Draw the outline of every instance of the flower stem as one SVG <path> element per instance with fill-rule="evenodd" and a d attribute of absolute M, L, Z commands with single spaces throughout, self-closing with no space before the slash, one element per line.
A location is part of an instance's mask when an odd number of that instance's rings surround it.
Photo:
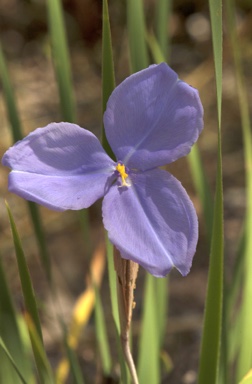
<path fill-rule="evenodd" d="M 121 343 L 125 359 L 129 369 L 131 376 L 133 384 L 137 384 L 139 383 L 135 366 L 132 356 L 130 348 L 129 341 L 130 327 L 132 318 L 132 311 L 135 305 L 134 298 L 134 292 L 135 286 L 139 265 L 131 260 L 126 260 L 122 258 L 118 250 L 114 246 L 114 262 L 115 270 L 117 274 L 117 289 L 118 299 L 119 313 L 121 332 Z"/>

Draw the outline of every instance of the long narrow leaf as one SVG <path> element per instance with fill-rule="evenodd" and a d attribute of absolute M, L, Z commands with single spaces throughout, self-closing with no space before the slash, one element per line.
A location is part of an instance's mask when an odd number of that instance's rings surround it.
<path fill-rule="evenodd" d="M 139 344 L 139 355 L 137 367 L 138 374 L 140 383 L 145 383 L 160 384 L 160 368 L 159 359 L 160 345 L 159 332 L 158 328 L 160 325 L 157 320 L 156 304 L 157 296 L 155 290 L 155 278 L 149 274 L 146 277 L 144 295 L 144 310 L 142 322 L 140 343 Z"/>
<path fill-rule="evenodd" d="M 15 101 L 11 84 L 9 77 L 9 75 L 5 61 L 4 56 L 1 45 L 0 46 L 0 76 L 2 83 L 4 94 L 7 109 L 8 117 L 12 131 L 13 141 L 15 142 L 22 139 L 22 130 L 20 121 Z"/>
<path fill-rule="evenodd" d="M 78 360 L 75 351 L 70 347 L 68 339 L 69 339 L 66 328 L 63 322 L 62 321 L 62 326 L 64 337 L 64 343 L 67 355 L 67 358 L 70 369 L 71 375 L 72 373 L 73 382 L 76 384 L 84 384 L 84 380 Z"/>
<path fill-rule="evenodd" d="M 145 36 L 146 36 L 146 30 L 144 17 L 143 2 L 142 0 L 127 0 L 127 23 L 128 35 L 130 51 L 130 56 L 131 68 L 133 73 L 141 70 L 147 67 L 149 65 L 149 61 Z"/>
<path fill-rule="evenodd" d="M 106 248 L 107 252 L 108 270 L 109 278 L 110 294 L 112 309 L 113 318 L 118 332 L 119 334 L 120 330 L 119 311 L 118 307 L 117 296 L 116 291 L 117 293 L 116 282 L 116 274 L 114 269 L 113 254 L 113 247 L 111 243 L 109 241 L 107 237 L 106 238 Z"/>
<path fill-rule="evenodd" d="M 24 299 L 27 312 L 26 319 L 30 337 L 34 355 L 35 360 L 40 380 L 42 384 L 46 384 L 53 383 L 51 370 L 48 362 L 46 356 L 44 348 L 40 323 L 35 296 L 34 293 L 24 253 L 14 220 L 8 204 L 6 203 L 7 210 L 9 217 L 15 248 L 19 272 Z"/>
<path fill-rule="evenodd" d="M 172 6 L 172 1 L 170 0 L 158 0 L 156 3 L 155 27 L 157 39 L 162 52 L 165 59 L 165 61 L 169 61 L 170 55 L 170 35 L 168 29 L 170 17 Z"/>
<path fill-rule="evenodd" d="M 112 364 L 111 357 L 108 340 L 105 324 L 105 320 L 104 315 L 101 299 L 98 287 L 96 285 L 95 287 L 95 316 L 96 330 L 97 340 L 99 345 L 99 349 L 101 357 L 103 371 L 105 375 L 109 375 L 111 372 Z"/>
<path fill-rule="evenodd" d="M 111 94 L 115 87 L 114 67 L 113 58 L 113 53 L 112 49 L 111 36 L 109 16 L 107 0 L 103 0 L 103 16 L 102 39 L 102 113 L 104 113 L 106 109 L 106 105 L 109 98 Z M 115 155 L 114 155 L 110 146 L 107 140 L 105 133 L 104 127 L 103 125 L 102 132 L 102 144 L 107 153 L 109 154 L 112 159 L 115 159 Z"/>
<path fill-rule="evenodd" d="M 207 236 L 210 244 L 211 235 L 213 222 L 213 201 L 212 196 L 210 191 L 210 187 L 206 177 L 205 171 L 202 163 L 198 146 L 195 144 L 187 158 L 190 166 L 192 176 L 195 189 L 202 205 L 203 213 L 205 221 L 206 229 Z"/>
<path fill-rule="evenodd" d="M 217 382 L 219 371 L 220 343 L 221 337 L 222 315 L 223 281 L 223 213 L 222 168 L 221 131 L 221 115 L 222 93 L 222 5 L 220 0 L 209 0 L 212 30 L 214 56 L 217 93 L 218 127 L 218 156 L 214 213 L 212 236 L 210 258 L 209 272 L 207 294 L 204 321 L 203 336 L 202 340 L 198 381 L 199 384 L 213 384 Z"/>
<path fill-rule="evenodd" d="M 23 136 L 22 131 L 21 123 L 19 117 L 16 105 L 15 99 L 10 80 L 2 49 L 0 44 L 0 77 L 2 81 L 3 88 L 5 101 L 12 134 L 13 140 L 15 142 L 22 139 Z M 50 260 L 47 249 L 45 239 L 44 233 L 41 222 L 39 211 L 35 203 L 28 202 L 28 206 L 34 229 L 38 246 L 39 247 L 41 262 L 45 269 L 49 282 L 51 279 L 51 271 Z"/>
<path fill-rule="evenodd" d="M 65 31 L 63 19 L 62 4 L 60 0 L 47 0 L 48 14 L 50 30 L 50 34 L 52 46 L 52 52 L 56 76 L 59 89 L 60 100 L 62 117 L 66 121 L 71 122 L 75 122 L 75 110 L 72 86 L 71 78 L 70 63 Z"/>
<path fill-rule="evenodd" d="M 240 347 L 238 359 L 237 373 L 236 375 L 237 381 L 241 380 L 251 367 L 252 363 L 252 332 L 251 328 L 252 308 L 251 304 L 252 290 L 252 260 L 251 256 L 252 252 L 252 197 L 252 144 L 251 125 L 248 98 L 246 92 L 245 81 L 242 69 L 241 59 L 240 44 L 238 41 L 235 23 L 235 5 L 233 1 L 230 1 L 226 1 L 226 6 L 228 19 L 229 35 L 231 39 L 232 49 L 234 57 L 236 79 L 237 83 L 237 87 L 241 117 L 244 148 L 245 169 L 246 177 L 247 204 L 245 233 L 244 268 L 243 297 L 241 311 Z"/>
<path fill-rule="evenodd" d="M 35 360 L 38 373 L 41 384 L 54 384 L 53 374 L 48 360 L 45 351 L 41 338 L 37 331 L 37 329 L 29 313 L 26 313 L 25 316 L 26 321 L 32 346 Z"/>
<path fill-rule="evenodd" d="M 4 353 L 7 357 L 14 369 L 18 376 L 20 380 L 23 384 L 27 384 L 27 382 L 24 377 L 20 369 L 11 355 L 9 351 L 2 338 L 1 336 L 0 338 L 0 348 Z M 11 383 L 8 378 L 8 377 L 5 376 L 3 379 L 5 384 Z M 1 364 L 0 369 L 4 368 L 3 367 L 4 362 L 5 361 L 1 360 Z M 15 383 L 17 383 L 17 378 L 15 378 Z M 1 374 L 0 376 L 1 378 Z"/>
<path fill-rule="evenodd" d="M 20 280 L 21 280 L 22 290 L 24 297 L 26 308 L 33 322 L 39 336 L 42 342 L 42 334 L 39 317 L 37 309 L 37 305 L 31 280 L 23 249 L 21 243 L 13 217 L 9 206 L 6 201 L 6 205 L 11 227 L 13 239 L 16 255 L 18 265 Z"/>
<path fill-rule="evenodd" d="M 117 278 L 114 267 L 113 248 L 112 244 L 111 244 L 106 236 L 106 245 L 108 265 L 109 284 L 110 290 L 110 295 L 112 310 L 113 319 L 115 324 L 116 337 L 117 347 L 119 354 L 119 356 L 121 371 L 122 384 L 129 384 L 129 376 L 125 361 L 123 356 L 122 349 L 120 341 L 120 328 L 119 311 L 117 297 L 117 291 L 116 278 Z"/>
<path fill-rule="evenodd" d="M 13 305 L 12 300 L 7 283 L 4 271 L 2 264 L 1 257 L 0 258 L 0 329 L 0 336 L 6 347 L 10 353 L 18 369 L 22 374 L 25 378 L 31 377 L 31 368 L 27 359 L 27 354 L 21 338 L 16 315 Z M 19 382 L 19 380 L 8 357 L 2 356 L 0 367 L 0 382 L 4 380 L 8 384 L 8 376 L 12 377 L 12 382 Z"/>

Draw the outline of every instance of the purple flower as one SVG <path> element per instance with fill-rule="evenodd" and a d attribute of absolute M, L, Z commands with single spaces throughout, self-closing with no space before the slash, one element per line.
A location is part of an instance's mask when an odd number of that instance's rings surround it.
<path fill-rule="evenodd" d="M 39 128 L 17 143 L 6 152 L 2 160 L 2 164 L 12 169 L 9 178 L 9 190 L 24 198 L 58 211 L 63 211 L 68 209 L 77 210 L 88 207 L 100 198 L 104 197 L 102 207 L 103 221 L 110 240 L 120 252 L 123 258 L 132 260 L 138 263 L 155 276 L 163 277 L 175 266 L 184 276 L 189 272 L 198 239 L 198 222 L 194 207 L 186 192 L 179 181 L 166 171 L 158 168 L 188 154 L 203 128 L 203 111 L 197 90 L 179 80 L 175 72 L 164 63 L 158 65 L 153 65 L 129 77 L 115 89 L 109 99 L 104 117 L 105 132 L 109 143 L 118 161 L 114 161 L 107 155 L 97 138 L 90 132 L 74 124 L 66 123 L 53 123 L 43 128 Z"/>

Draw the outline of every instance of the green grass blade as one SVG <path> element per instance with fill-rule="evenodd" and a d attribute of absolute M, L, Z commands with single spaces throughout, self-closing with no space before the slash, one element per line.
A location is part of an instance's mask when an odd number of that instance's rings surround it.
<path fill-rule="evenodd" d="M 241 309 L 240 349 L 239 351 L 236 377 L 239 382 L 252 366 L 252 331 L 251 327 L 252 309 L 251 305 L 252 289 L 252 260 L 251 256 L 252 252 L 252 198 L 251 200 L 252 192 L 252 147 L 251 124 L 250 118 L 249 105 L 246 91 L 245 80 L 242 69 L 240 46 L 240 42 L 238 42 L 235 20 L 235 3 L 231 0 L 226 2 L 226 6 L 228 23 L 229 35 L 231 39 L 231 45 L 234 58 L 235 70 L 239 103 L 241 116 L 244 150 L 247 199 L 247 203 L 245 235 L 246 239 L 244 253 L 244 262 L 243 295 Z"/>
<path fill-rule="evenodd" d="M 64 26 L 63 17 L 62 4 L 60 0 L 47 0 L 48 14 L 50 33 L 52 48 L 52 53 L 57 82 L 59 90 L 61 110 L 62 116 L 64 121 L 73 122 L 75 121 L 75 108 L 72 85 L 71 79 L 71 75 L 69 55 L 67 44 L 66 32 Z"/>
<path fill-rule="evenodd" d="M 106 109 L 107 102 L 111 94 L 115 87 L 114 65 L 113 60 L 113 53 L 112 49 L 111 36 L 109 16 L 107 0 L 103 0 L 103 16 L 102 39 L 102 113 L 104 113 Z M 107 140 L 105 133 L 104 127 L 103 125 L 102 132 L 102 144 L 104 148 L 110 157 L 115 160 L 115 156 Z"/>
<path fill-rule="evenodd" d="M 95 292 L 96 296 L 95 303 L 95 318 L 96 330 L 97 340 L 99 345 L 99 349 L 101 357 L 103 371 L 105 375 L 106 376 L 110 374 L 111 372 L 112 364 L 110 351 L 107 334 L 105 325 L 105 321 L 103 309 L 100 294 L 98 289 L 99 288 L 95 286 Z"/>
<path fill-rule="evenodd" d="M 44 349 L 43 343 L 40 336 L 37 331 L 37 329 L 29 313 L 26 313 L 25 316 L 30 338 L 35 360 L 40 382 L 42 384 L 54 384 L 54 380 L 52 371 Z"/>
<path fill-rule="evenodd" d="M 157 317 L 158 315 L 156 311 L 157 298 L 155 289 L 156 289 L 155 278 L 151 275 L 147 273 L 146 277 L 144 295 L 144 309 L 143 316 L 141 324 L 141 333 L 139 345 L 139 352 L 137 368 L 138 375 L 140 383 L 145 383 L 160 384 L 160 366 L 159 361 L 160 343 L 158 327 L 159 326 Z"/>
<path fill-rule="evenodd" d="M 223 275 L 223 206 L 222 183 L 220 166 L 220 162 L 218 168 L 216 189 L 214 211 L 213 229 L 212 234 L 208 283 L 207 295 L 204 320 L 203 336 L 202 341 L 200 359 L 200 363 L 198 383 L 201 384 L 213 384 L 217 382 L 219 363 L 219 352 L 221 334 L 222 314 Z M 218 162 L 222 161 L 219 158 Z"/>
<path fill-rule="evenodd" d="M 118 354 L 119 352 L 119 357 L 121 372 L 121 380 L 123 384 L 129 384 L 129 374 L 124 358 L 121 345 L 120 336 L 120 325 L 119 312 L 117 296 L 117 286 L 116 282 L 117 276 L 114 268 L 113 245 L 109 241 L 106 236 L 106 245 L 108 265 L 109 284 L 110 290 L 110 295 L 112 310 L 113 319 L 115 324 L 116 339 Z"/>
<path fill-rule="evenodd" d="M 121 379 L 123 384 L 129 383 L 129 376 L 128 372 L 123 355 L 120 339 L 120 328 L 119 311 L 117 297 L 117 287 L 116 280 L 117 278 L 114 267 L 113 246 L 109 241 L 106 235 L 106 248 L 107 252 L 108 270 L 109 279 L 110 295 L 112 310 L 113 319 L 115 324 L 116 338 L 117 345 L 117 349 L 119 353 L 119 357 L 121 370 Z"/>
<path fill-rule="evenodd" d="M 68 336 L 66 327 L 63 321 L 61 321 L 61 324 L 64 336 L 64 343 L 67 355 L 68 360 L 73 382 L 75 384 L 85 384 L 80 365 L 76 356 L 75 352 L 70 346 L 68 340 Z"/>
<path fill-rule="evenodd" d="M 187 158 L 190 166 L 192 178 L 193 178 L 193 183 L 199 197 L 203 211 L 204 219 L 205 219 L 206 231 L 209 242 L 210 243 L 213 221 L 213 201 L 209 185 L 204 168 L 202 163 L 198 146 L 195 144 L 192 149 Z"/>
<path fill-rule="evenodd" d="M 130 54 L 131 69 L 133 73 L 141 70 L 149 66 L 149 61 L 146 42 L 145 35 L 146 37 L 146 32 L 144 16 L 143 1 L 141 0 L 127 0 L 127 24 Z"/>
<path fill-rule="evenodd" d="M 70 347 L 66 341 L 65 345 L 67 352 L 67 357 L 69 362 L 70 368 L 70 370 L 74 384 L 85 384 L 85 382 L 82 373 L 81 368 L 78 361 L 75 353 Z"/>
<path fill-rule="evenodd" d="M 159 278 L 154 280 L 154 286 L 155 286 L 154 290 L 156 298 L 156 307 L 155 312 L 156 310 L 157 324 L 157 329 L 159 341 L 159 347 L 161 348 L 164 340 L 167 322 L 168 309 L 168 305 L 169 301 L 168 294 L 169 278 L 168 276 L 165 278 Z"/>
<path fill-rule="evenodd" d="M 222 315 L 223 279 L 223 210 L 222 162 L 221 139 L 221 115 L 222 93 L 222 5 L 220 0 L 209 0 L 212 30 L 213 44 L 215 67 L 217 94 L 218 126 L 218 158 L 216 184 L 213 224 L 210 259 L 207 294 L 204 321 L 203 335 L 202 339 L 200 360 L 198 382 L 200 384 L 213 384 L 217 382 L 219 371 L 220 343 L 221 337 Z"/>
<path fill-rule="evenodd" d="M 9 75 L 5 61 L 5 60 L 1 45 L 0 46 L 0 75 L 2 83 L 6 105 L 6 109 L 7 111 L 8 117 L 12 131 L 13 141 L 15 142 L 22 139 L 22 130 L 20 121 L 15 101 L 11 84 L 9 77 Z"/>
<path fill-rule="evenodd" d="M 117 296 L 116 275 L 114 267 L 113 250 L 113 246 L 109 241 L 107 235 L 106 237 L 106 248 L 107 252 L 108 270 L 109 279 L 110 295 L 111 300 L 112 312 L 113 317 L 118 333 L 120 332 L 119 310 L 118 307 Z"/>
<path fill-rule="evenodd" d="M 0 75 L 2 82 L 6 107 L 10 124 L 13 140 L 15 142 L 22 139 L 22 129 L 16 105 L 15 99 L 12 88 L 7 68 L 2 50 L 0 44 Z M 44 266 L 46 273 L 48 279 L 51 280 L 51 269 L 50 260 L 46 245 L 44 233 L 38 208 L 34 203 L 28 202 L 29 213 L 30 213 L 37 242 L 40 253 L 40 258 L 43 266 Z"/>
<path fill-rule="evenodd" d="M 153 33 L 147 33 L 146 38 L 147 43 L 149 48 L 154 62 L 157 64 L 161 63 L 166 61 L 160 46 L 156 38 Z"/>
<path fill-rule="evenodd" d="M 11 354 L 8 349 L 1 336 L 0 337 L 0 350 L 2 350 L 9 361 L 13 367 L 18 376 L 20 380 L 19 382 L 18 380 L 17 382 L 17 377 L 14 378 L 15 382 L 17 384 L 21 381 L 24 384 L 26 384 L 28 383 L 25 379 L 20 369 L 11 355 Z M 2 382 L 6 384 L 13 384 L 14 382 L 14 381 L 9 381 L 12 380 L 8 377 L 10 376 L 4 376 Z M 2 372 L 4 369 L 4 361 L 2 358 L 1 360 L 0 370 L 2 374 Z M 0 373 L 0 377 L 1 379 L 1 375 Z"/>
<path fill-rule="evenodd" d="M 29 271 L 27 266 L 25 257 L 15 223 L 9 207 L 7 203 L 6 204 L 7 210 L 9 217 L 13 238 L 16 254 L 23 295 L 27 312 L 26 319 L 36 364 L 41 383 L 46 384 L 53 383 L 52 375 L 50 367 L 45 354 L 39 317 L 34 293 L 30 277 Z"/>
<path fill-rule="evenodd" d="M 164 61 L 169 61 L 170 57 L 170 35 L 168 31 L 169 22 L 172 8 L 172 1 L 170 0 L 158 0 L 156 4 L 155 27 L 156 34 L 159 45 L 162 53 L 165 59 Z"/>
<path fill-rule="evenodd" d="M 24 253 L 14 220 L 9 206 L 6 201 L 6 205 L 11 227 L 13 239 L 16 255 L 22 288 L 22 290 L 24 297 L 26 308 L 36 328 L 38 334 L 42 342 L 42 333 L 40 325 L 39 314 L 38 316 L 37 306 L 33 289 L 28 268 L 27 265 Z"/>
<path fill-rule="evenodd" d="M 26 308 L 27 312 L 26 318 L 34 356 L 40 380 L 42 384 L 48 384 L 53 383 L 52 375 L 50 366 L 47 360 L 43 344 L 42 334 L 40 324 L 35 297 L 32 285 L 28 268 L 26 262 L 24 253 L 14 220 L 9 207 L 7 203 L 6 204 L 7 210 L 8 212 L 17 259 L 19 274 Z"/>
<path fill-rule="evenodd" d="M 27 201 L 27 205 L 28 203 L 29 212 L 33 225 L 34 230 L 36 237 L 36 238 L 40 252 L 40 256 L 41 262 L 45 270 L 48 281 L 51 282 L 51 263 L 47 248 L 45 236 L 42 226 L 42 223 L 38 206 L 35 203 Z"/>
<path fill-rule="evenodd" d="M 27 359 L 27 355 L 23 344 L 21 338 L 18 326 L 16 315 L 7 283 L 4 271 L 2 264 L 1 257 L 0 258 L 0 329 L 0 336 L 5 345 L 12 357 L 15 362 L 15 364 L 24 377 L 31 377 L 31 368 Z M 0 367 L 0 383 L 2 378 L 2 382 L 5 378 L 7 384 L 8 382 L 7 377 L 10 376 L 12 377 L 12 382 L 19 383 L 16 373 L 13 369 L 12 363 L 9 359 L 4 352 L 5 356 L 2 355 Z M 5 371 L 9 371 L 8 373 Z M 4 359 L 6 362 L 5 364 Z"/>

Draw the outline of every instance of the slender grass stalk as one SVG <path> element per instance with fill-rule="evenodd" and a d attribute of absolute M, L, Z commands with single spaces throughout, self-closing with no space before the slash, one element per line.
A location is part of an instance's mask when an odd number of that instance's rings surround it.
<path fill-rule="evenodd" d="M 102 113 L 104 113 L 106 109 L 107 102 L 111 94 L 115 87 L 114 64 L 113 59 L 113 55 L 111 37 L 109 16 L 107 0 L 103 0 L 103 16 L 102 39 Z M 107 140 L 104 128 L 104 125 L 102 125 L 102 144 L 104 148 L 110 157 L 115 160 L 115 156 Z"/>
<path fill-rule="evenodd" d="M 109 345 L 106 328 L 105 323 L 104 313 L 101 299 L 99 289 L 97 286 L 94 286 L 95 292 L 95 317 L 96 327 L 97 341 L 99 344 L 99 349 L 101 357 L 103 371 L 105 375 L 109 375 L 111 372 L 112 366 L 111 355 Z"/>
<path fill-rule="evenodd" d="M 47 359 L 46 354 L 44 347 L 40 322 L 37 307 L 37 305 L 31 280 L 23 249 L 21 243 L 13 217 L 7 202 L 6 203 L 7 211 L 8 213 L 11 227 L 15 249 L 21 283 L 26 309 L 25 317 L 27 326 L 29 331 L 30 338 L 37 369 L 41 383 L 44 384 L 49 384 L 53 383 L 53 377 L 50 365 Z"/>
<path fill-rule="evenodd" d="M 40 383 L 43 384 L 54 384 L 54 379 L 52 370 L 49 362 L 47 358 L 45 350 L 41 339 L 39 333 L 38 335 L 37 329 L 30 315 L 26 312 L 24 315 L 29 333 L 35 361 Z"/>
<path fill-rule="evenodd" d="M 20 281 L 21 279 L 22 290 L 24 297 L 26 308 L 31 318 L 36 329 L 36 331 L 42 343 L 43 342 L 41 327 L 37 307 L 37 305 L 31 280 L 25 256 L 20 239 L 18 233 L 13 216 L 12 215 L 10 208 L 6 201 L 6 206 L 10 222 L 13 239 L 17 260 L 19 271 Z"/>
<path fill-rule="evenodd" d="M 6 107 L 10 124 L 13 141 L 14 142 L 21 140 L 23 137 L 21 124 L 18 112 L 16 105 L 15 98 L 9 77 L 9 75 L 5 61 L 4 56 L 2 49 L 0 44 L 0 74 L 2 82 Z M 29 211 L 33 226 L 39 251 L 41 262 L 45 270 L 48 280 L 51 281 L 51 266 L 50 259 L 47 248 L 39 210 L 36 204 L 32 202 L 27 202 Z"/>
<path fill-rule="evenodd" d="M 238 41 L 235 22 L 235 5 L 233 1 L 226 1 L 226 6 L 228 22 L 228 26 L 234 60 L 239 104 L 241 116 L 244 150 L 246 182 L 247 200 L 247 204 L 245 234 L 246 239 L 244 253 L 244 267 L 243 296 L 241 310 L 240 348 L 239 349 L 238 361 L 236 377 L 237 381 L 241 380 L 251 367 L 252 361 L 252 332 L 251 327 L 252 309 L 251 305 L 252 289 L 252 238 L 251 234 L 252 228 L 252 171 L 252 141 L 250 116 L 248 100 L 246 92 L 245 79 L 243 74 L 241 58 L 240 44 Z"/>
<path fill-rule="evenodd" d="M 139 344 L 139 352 L 137 368 L 140 383 L 145 383 L 160 384 L 160 368 L 159 363 L 160 341 L 160 330 L 159 328 L 160 324 L 157 319 L 158 314 L 156 310 L 156 305 L 157 297 L 155 289 L 155 284 L 156 282 L 154 277 L 149 274 L 146 276 L 144 294 L 144 307 L 142 322 L 141 334 Z"/>
<path fill-rule="evenodd" d="M 61 322 L 64 338 L 64 344 L 70 369 L 70 371 L 72 375 L 72 379 L 74 383 L 75 384 L 85 384 L 85 383 L 81 369 L 80 365 L 75 352 L 71 347 L 69 344 L 68 336 L 66 328 L 63 322 Z"/>
<path fill-rule="evenodd" d="M 131 69 L 133 73 L 141 70 L 145 68 L 149 65 L 149 61 L 146 42 L 145 36 L 146 32 L 143 5 L 143 0 L 127 0 L 127 26 L 129 42 L 130 53 L 130 57 Z"/>
<path fill-rule="evenodd" d="M 32 370 L 28 360 L 26 351 L 18 324 L 17 315 L 14 308 L 11 295 L 10 293 L 0 255 L 0 330 L 0 337 L 11 355 L 16 366 L 23 376 L 27 378 L 32 377 Z M 11 361 L 4 351 L 0 352 L 1 357 L 0 374 L 0 382 L 13 383 L 20 383 Z"/>
<path fill-rule="evenodd" d="M 65 121 L 71 122 L 75 122 L 75 108 L 72 85 L 69 55 L 67 44 L 66 32 L 64 27 L 62 5 L 61 1 L 57 0 L 47 0 L 48 13 L 48 17 L 50 30 L 50 34 L 52 46 L 52 52 L 53 60 L 57 82 L 59 90 L 61 110 L 62 116 Z"/>
<path fill-rule="evenodd" d="M 170 58 L 170 51 L 171 47 L 170 42 L 170 35 L 168 29 L 171 14 L 172 6 L 172 0 L 158 0 L 156 3 L 155 27 L 156 34 L 159 45 L 165 59 L 165 61 L 169 62 Z"/>
<path fill-rule="evenodd" d="M 206 228 L 206 232 L 209 244 L 210 244 L 211 240 L 211 236 L 213 223 L 213 201 L 212 196 L 209 185 L 201 159 L 199 148 L 197 144 L 194 144 L 190 153 L 187 157 L 191 171 L 191 174 L 193 179 L 193 183 L 199 197 L 203 211 L 204 219 Z"/>
<path fill-rule="evenodd" d="M 4 353 L 5 354 L 12 365 L 18 376 L 20 380 L 23 384 L 28 384 L 28 383 L 25 379 L 21 371 L 17 365 L 10 352 L 4 342 L 1 336 L 0 339 L 0 348 Z M 8 381 L 8 377 L 5 377 L 4 379 L 6 384 L 12 384 L 10 383 L 12 382 Z M 1 363 L 4 364 L 3 360 L 2 359 Z M 2 366 L 3 368 L 3 365 Z"/>
<path fill-rule="evenodd" d="M 224 256 L 223 243 L 223 206 L 222 163 L 221 132 L 221 116 L 222 94 L 222 5 L 220 0 L 209 0 L 211 20 L 216 81 L 217 93 L 218 129 L 218 156 L 214 213 L 209 270 L 207 293 L 204 321 L 203 335 L 202 339 L 198 380 L 198 384 L 212 384 L 217 383 L 219 375 L 220 343 L 221 338 L 222 316 L 223 284 L 223 260 Z"/>

